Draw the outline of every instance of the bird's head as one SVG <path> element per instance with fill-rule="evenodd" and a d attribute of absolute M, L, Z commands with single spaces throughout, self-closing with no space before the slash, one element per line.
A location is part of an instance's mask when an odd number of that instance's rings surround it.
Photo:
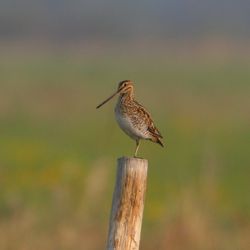
<path fill-rule="evenodd" d="M 124 80 L 120 82 L 119 82 L 117 91 L 114 93 L 108 98 L 99 105 L 96 107 L 99 108 L 110 100 L 118 94 L 133 93 L 133 82 L 130 80 Z"/>
<path fill-rule="evenodd" d="M 130 80 L 124 80 L 120 82 L 119 82 L 118 86 L 117 93 L 121 94 L 133 91 L 133 82 Z"/>

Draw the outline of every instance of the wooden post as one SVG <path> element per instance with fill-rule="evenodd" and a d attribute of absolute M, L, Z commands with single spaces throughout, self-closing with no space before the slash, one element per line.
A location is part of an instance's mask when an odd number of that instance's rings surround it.
<path fill-rule="evenodd" d="M 113 195 L 112 209 L 110 217 L 109 230 L 107 249 L 110 250 L 138 250 L 139 248 L 141 227 L 143 214 L 145 195 L 146 191 L 147 173 L 148 161 L 144 159 L 123 157 L 118 159 L 117 171 L 115 189 Z"/>

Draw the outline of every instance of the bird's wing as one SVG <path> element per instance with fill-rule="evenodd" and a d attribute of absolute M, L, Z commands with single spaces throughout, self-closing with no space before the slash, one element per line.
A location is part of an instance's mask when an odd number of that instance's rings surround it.
<path fill-rule="evenodd" d="M 135 102 L 137 106 L 138 106 L 141 113 L 143 113 L 144 120 L 147 125 L 148 123 L 148 131 L 154 136 L 158 137 L 163 138 L 163 137 L 160 132 L 156 127 L 154 124 L 154 123 L 149 112 L 140 104 L 136 101 Z"/>
<path fill-rule="evenodd" d="M 160 132 L 154 125 L 152 122 L 152 125 L 148 127 L 148 131 L 153 134 L 153 135 L 158 137 L 163 138 L 163 137 Z"/>

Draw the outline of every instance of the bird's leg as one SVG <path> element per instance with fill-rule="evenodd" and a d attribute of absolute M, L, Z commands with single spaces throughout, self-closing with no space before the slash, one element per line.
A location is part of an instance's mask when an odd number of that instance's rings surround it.
<path fill-rule="evenodd" d="M 139 148 L 140 140 L 138 140 L 140 139 L 136 140 L 136 147 L 134 155 L 135 158 L 137 156 L 138 148 Z"/>

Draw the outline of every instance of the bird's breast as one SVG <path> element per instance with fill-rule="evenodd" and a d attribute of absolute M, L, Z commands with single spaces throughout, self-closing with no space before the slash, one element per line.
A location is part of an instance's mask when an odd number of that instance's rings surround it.
<path fill-rule="evenodd" d="M 136 116 L 127 112 L 118 104 L 117 103 L 115 110 L 115 114 L 116 120 L 120 128 L 128 135 L 133 139 L 135 140 L 140 139 L 147 139 L 147 132 L 146 134 L 147 127 L 137 121 Z"/>

